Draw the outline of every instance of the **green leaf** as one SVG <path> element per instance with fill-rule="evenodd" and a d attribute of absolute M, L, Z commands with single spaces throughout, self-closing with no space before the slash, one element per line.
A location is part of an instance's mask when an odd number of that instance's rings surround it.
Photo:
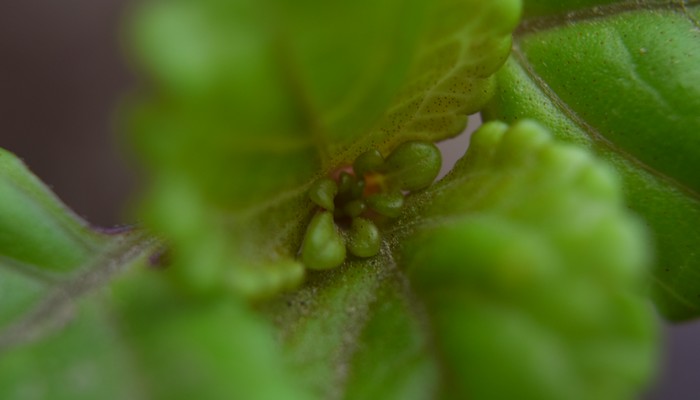
<path fill-rule="evenodd" d="M 74 310 L 80 317 L 65 326 L 60 335 L 50 337 L 26 347 L 20 347 L 11 352 L 3 351 L 0 363 L 0 393 L 4 398 L 13 399 L 27 398 L 44 399 L 89 399 L 102 398 L 125 399 L 139 399 L 137 388 L 133 387 L 129 382 L 136 382 L 139 377 L 137 371 L 129 369 L 129 361 L 127 353 L 110 327 L 109 318 L 97 304 L 99 299 L 94 299 Z"/>
<path fill-rule="evenodd" d="M 550 16 L 558 14 L 562 14 L 568 12 L 586 12 L 590 14 L 602 14 L 598 6 L 617 2 L 617 0 L 569 0 L 564 2 L 555 0 L 527 0 L 523 6 L 523 14 L 526 19 L 537 16 Z M 626 1 L 620 4 L 621 7 L 634 7 L 633 2 Z"/>
<path fill-rule="evenodd" d="M 27 397 L 41 399 L 189 399 L 194 397 L 212 399 L 249 398 L 264 399 L 308 399 L 290 379 L 279 360 L 271 329 L 240 302 L 229 296 L 194 300 L 162 277 L 162 271 L 144 268 L 145 260 L 153 249 L 153 241 L 140 238 L 119 251 L 130 259 L 114 263 L 123 267 L 130 266 L 127 273 L 115 275 L 108 263 L 97 263 L 89 274 L 58 288 L 33 312 L 13 329 L 0 332 L 0 397 L 11 399 Z M 26 335 L 37 333 L 41 340 L 30 341 Z M 22 344 L 7 341 L 18 336 L 23 338 Z M 104 286 L 107 280 L 112 282 L 108 288 Z"/>
<path fill-rule="evenodd" d="M 307 284 L 297 293 L 287 295 L 265 309 L 280 328 L 291 368 L 305 387 L 312 388 L 317 398 L 451 398 L 608 399 L 630 398 L 643 387 L 652 372 L 656 356 L 655 316 L 645 297 L 649 251 L 640 223 L 626 212 L 615 173 L 581 150 L 552 143 L 545 130 L 529 122 L 509 128 L 495 122 L 484 127 L 473 136 L 470 150 L 447 177 L 425 191 L 409 197 L 406 211 L 395 225 L 383 226 L 385 242 L 378 256 L 365 262 L 353 260 L 330 272 L 310 274 Z"/>
<path fill-rule="evenodd" d="M 298 382 L 317 398 L 374 396 L 404 399 L 406 392 L 417 398 L 484 396 L 518 388 L 501 384 L 503 375 L 524 387 L 509 397 L 554 398 L 613 398 L 634 393 L 649 375 L 654 353 L 654 321 L 643 300 L 645 245 L 638 226 L 625 213 L 612 174 L 578 151 L 561 150 L 536 128 L 516 129 L 533 136 L 512 134 L 496 162 L 488 157 L 501 142 L 488 134 L 493 125 L 475 138 L 486 140 L 445 183 L 411 198 L 396 223 L 382 219 L 378 226 L 384 239 L 379 255 L 362 262 L 350 256 L 337 270 L 307 273 L 307 283 L 299 290 L 263 307 L 280 329 L 286 364 Z M 359 155 L 374 148 L 386 156 L 401 143 L 417 140 L 434 141 L 454 135 L 463 129 L 466 113 L 478 110 L 493 92 L 492 73 L 501 65 L 510 48 L 510 34 L 519 13 L 517 2 L 449 1 L 423 2 L 380 1 L 333 6 L 301 2 L 290 9 L 273 1 L 235 10 L 212 2 L 163 3 L 143 13 L 135 34 L 143 67 L 154 81 L 155 94 L 142 94 L 132 111 L 133 135 L 155 182 L 144 211 L 150 225 L 172 240 L 174 265 L 165 275 L 205 297 L 234 288 L 235 293 L 254 296 L 262 291 L 254 283 L 276 267 L 300 267 L 295 261 L 309 219 L 316 212 L 307 192 L 318 178 L 339 175 Z M 430 266 L 444 234 L 454 243 L 464 232 L 439 231 L 444 225 L 468 223 L 472 213 L 483 225 L 467 225 L 466 229 L 484 228 L 494 243 L 478 238 L 461 246 L 485 261 L 466 272 L 487 275 L 477 291 L 462 279 L 454 281 L 470 296 L 507 295 L 498 306 L 462 298 L 444 306 L 438 291 L 420 271 Z M 509 276 L 520 251 L 526 268 L 544 270 L 529 280 L 542 294 L 526 297 L 516 274 L 513 288 L 499 286 L 500 276 L 488 275 L 489 265 Z M 190 69 L 178 48 L 183 41 L 178 34 L 190 37 L 185 43 L 207 43 L 194 49 L 208 52 L 191 58 L 211 69 Z M 470 267 L 472 259 L 460 251 L 457 266 Z M 443 208 L 457 213 L 444 220 L 433 218 Z M 504 253 L 510 258 L 498 258 L 510 242 L 524 243 Z M 390 338 L 406 346 L 384 350 Z M 537 168 L 538 157 L 549 158 L 548 168 Z M 190 78 L 169 78 L 183 68 Z M 474 169 L 479 179 L 460 179 Z M 240 280 L 250 282 L 249 291 L 241 290 Z M 512 360 L 503 374 L 496 367 Z M 465 189 L 451 194 L 446 186 Z M 506 358 L 510 351 L 523 357 Z"/>
<path fill-rule="evenodd" d="M 63 205 L 60 201 L 41 181 L 36 178 L 16 156 L 0 148 L 0 269 L 2 276 L 0 283 L 0 328 L 23 313 L 43 295 L 48 287 L 67 278 L 84 267 L 87 262 L 104 250 L 109 241 L 108 236 L 94 230 Z"/>
<path fill-rule="evenodd" d="M 305 398 L 277 356 L 270 329 L 238 297 L 268 297 L 297 285 L 305 273 L 296 256 L 314 206 L 307 193 L 314 181 L 350 163 L 357 155 L 372 148 L 387 153 L 406 140 L 434 140 L 458 134 L 466 124 L 466 115 L 477 111 L 493 93 L 494 74 L 509 52 L 510 34 L 519 17 L 519 0 L 502 0 L 486 3 L 475 0 L 447 1 L 390 0 L 337 3 L 322 2 L 179 0 L 148 2 L 134 14 L 130 29 L 136 64 L 144 72 L 146 88 L 135 94 L 126 111 L 129 130 L 152 180 L 142 213 L 148 225 L 168 238 L 173 247 L 163 258 L 174 263 L 161 271 L 138 267 L 154 249 L 154 244 L 117 240 L 100 256 L 80 268 L 80 273 L 49 289 L 49 296 L 25 308 L 0 335 L 2 342 L 0 397 L 35 396 L 41 398 Z M 114 276 L 112 250 L 131 255 L 117 263 L 120 270 L 134 263 L 128 277 Z M 398 318 L 399 323 L 411 326 L 411 318 Z M 416 354 L 419 345 L 406 349 Z M 113 278 L 114 285 L 102 287 Z"/>
<path fill-rule="evenodd" d="M 149 2 L 139 10 L 132 24 L 131 35 L 138 64 L 152 84 L 151 89 L 137 95 L 127 111 L 133 139 L 153 179 L 142 213 L 150 226 L 172 241 L 178 280 L 193 291 L 234 290 L 248 297 L 265 297 L 297 284 L 300 266 L 295 260 L 308 222 L 314 211 L 307 193 L 317 179 L 335 174 L 371 148 L 386 154 L 407 140 L 437 140 L 459 134 L 466 124 L 466 115 L 480 109 L 494 92 L 493 73 L 502 65 L 510 49 L 510 34 L 521 12 L 518 0 L 481 1 L 473 0 L 380 0 L 339 3 L 235 0 Z"/>
<path fill-rule="evenodd" d="M 144 269 L 150 256 L 161 246 L 159 241 L 134 231 L 108 235 L 93 230 L 71 212 L 12 154 L 0 149 L 0 399 L 168 399 L 215 398 L 306 399 L 291 383 L 285 386 L 285 372 L 277 363 L 271 329 L 251 313 L 244 304 L 232 298 L 193 302 L 154 269 Z M 268 385 L 268 379 L 275 380 L 275 385 Z"/>
<path fill-rule="evenodd" d="M 625 193 L 631 208 L 643 216 L 654 232 L 657 254 L 654 272 L 653 296 L 661 312 L 671 320 L 683 320 L 700 315 L 700 274 L 700 256 L 695 250 L 700 244 L 700 194 L 700 182 L 696 173 L 700 168 L 700 113 L 700 39 L 697 18 L 700 8 L 694 3 L 644 1 L 619 3 L 523 21 L 515 37 L 514 53 L 499 77 L 499 92 L 486 113 L 486 117 L 514 121 L 525 118 L 537 119 L 552 129 L 560 139 L 590 148 L 617 168 L 623 179 Z"/>
<path fill-rule="evenodd" d="M 152 250 L 151 241 L 143 241 L 143 235 L 132 232 L 106 234 L 89 226 L 69 209 L 11 153 L 0 149 L 0 398 L 15 399 L 23 398 L 56 399 L 134 398 L 134 387 L 122 384 L 130 380 L 136 383 L 137 377 L 133 370 L 124 368 L 127 353 L 118 345 L 110 326 L 110 315 L 98 305 L 99 300 L 82 301 L 83 296 L 103 286 L 135 258 L 143 257 L 147 250 Z"/>
<path fill-rule="evenodd" d="M 28 170 L 21 160 L 7 151 L 0 149 L 0 264 L 14 265 L 25 264 L 44 270 L 59 273 L 64 273 L 72 271 L 79 267 L 104 245 L 107 240 L 106 236 L 95 231 L 63 205 L 51 191 Z"/>
<path fill-rule="evenodd" d="M 493 90 L 492 74 L 506 58 L 520 8 L 517 1 L 440 0 L 433 2 L 390 0 L 340 4 L 316 2 L 178 0 L 148 3 L 135 18 L 133 28 L 140 65 L 149 77 L 150 90 L 137 95 L 129 111 L 132 134 L 153 181 L 142 210 L 148 225 L 171 241 L 159 267 L 146 262 L 160 241 L 127 236 L 0 333 L 0 397 L 208 399 L 441 398 L 611 399 L 629 397 L 641 388 L 651 371 L 655 350 L 655 323 L 644 297 L 647 256 L 643 229 L 625 210 L 614 174 L 582 151 L 553 144 L 544 130 L 535 124 L 489 124 L 473 137 L 471 150 L 446 179 L 406 196 L 400 208 L 386 200 L 373 203 L 395 219 L 368 212 L 367 225 L 350 232 L 360 256 L 379 253 L 363 260 L 348 254 L 342 265 L 327 271 L 305 271 L 303 237 L 319 238 L 309 256 L 318 256 L 328 238 L 337 242 L 337 228 L 349 222 L 318 209 L 308 191 L 320 177 L 346 177 L 350 185 L 339 184 L 339 196 L 346 188 L 357 201 L 376 188 L 345 176 L 355 157 L 373 148 L 386 155 L 405 142 L 440 140 L 460 132 L 468 114 L 485 104 Z M 307 282 L 294 292 L 278 295 L 299 285 L 305 273 Z"/>
<path fill-rule="evenodd" d="M 227 398 L 294 399 L 319 398 L 461 398 L 608 399 L 629 397 L 642 386 L 650 371 L 655 352 L 654 317 L 643 296 L 646 248 L 639 224 L 625 212 L 615 175 L 584 152 L 552 143 L 543 129 L 533 124 L 521 124 L 512 128 L 494 122 L 473 135 L 470 151 L 444 180 L 408 198 L 398 222 L 382 224 L 384 240 L 378 256 L 364 260 L 352 259 L 332 271 L 311 272 L 303 289 L 258 307 L 278 328 L 282 350 L 275 342 L 270 325 L 234 295 L 212 291 L 194 296 L 171 277 L 178 271 L 142 267 L 158 242 L 134 236 L 56 291 L 22 320 L 0 333 L 0 396 L 9 398 L 30 395 L 40 398 Z M 133 265 L 126 274 L 113 268 Z"/>
<path fill-rule="evenodd" d="M 394 399 L 432 399 L 439 386 L 439 364 L 433 353 L 421 314 L 412 300 L 403 274 L 397 269 L 393 253 L 385 246 L 378 256 L 364 261 L 349 261 L 339 268 L 321 274 L 311 273 L 304 287 L 268 305 L 265 310 L 279 328 L 281 338 L 285 345 L 287 364 L 299 383 L 312 390 L 314 397 L 319 399 L 336 398 L 361 399 L 371 398 Z"/>
<path fill-rule="evenodd" d="M 615 174 L 581 150 L 552 143 L 544 130 L 537 125 L 526 121 L 509 128 L 499 122 L 485 125 L 473 136 L 468 155 L 459 162 L 448 177 L 431 188 L 432 201 L 418 198 L 414 201 L 423 207 L 419 223 L 409 230 L 410 238 L 403 247 L 402 259 L 414 289 L 425 302 L 439 354 L 454 386 L 449 392 L 457 398 L 584 399 L 608 399 L 631 398 L 651 374 L 655 360 L 655 326 L 653 314 L 645 300 L 644 291 L 649 253 L 641 225 L 625 211 Z"/>

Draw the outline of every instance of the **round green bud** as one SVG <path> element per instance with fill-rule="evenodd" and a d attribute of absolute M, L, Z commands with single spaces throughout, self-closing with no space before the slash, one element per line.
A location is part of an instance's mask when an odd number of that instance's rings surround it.
<path fill-rule="evenodd" d="M 355 184 L 351 189 L 351 195 L 353 199 L 358 199 L 362 197 L 366 186 L 366 182 L 362 179 L 360 179 L 355 182 Z"/>
<path fill-rule="evenodd" d="M 335 224 L 331 213 L 327 211 L 323 211 L 316 214 L 312 219 L 307 228 L 301 251 L 302 262 L 307 268 L 317 270 L 322 270 L 334 268 L 342 264 L 346 257 L 346 252 L 345 241 Z"/>
<path fill-rule="evenodd" d="M 367 204 L 370 208 L 378 213 L 387 217 L 394 218 L 398 217 L 404 204 L 404 195 L 398 192 L 392 192 L 390 193 L 380 193 L 369 196 L 366 200 Z"/>
<path fill-rule="evenodd" d="M 358 177 L 363 177 L 366 173 L 378 171 L 384 162 L 384 158 L 378 150 L 373 149 L 359 155 L 353 164 L 353 169 L 355 173 Z"/>
<path fill-rule="evenodd" d="M 318 180 L 313 184 L 309 191 L 309 196 L 312 201 L 319 206 L 327 210 L 332 211 L 334 210 L 334 199 L 338 192 L 338 184 L 333 180 L 327 177 Z"/>
<path fill-rule="evenodd" d="M 354 218 L 350 230 L 348 240 L 348 249 L 354 256 L 365 258 L 374 256 L 379 253 L 381 242 L 381 236 L 378 228 L 372 221 L 362 218 Z"/>
<path fill-rule="evenodd" d="M 407 190 L 411 191 L 423 189 L 429 186 L 435 179 L 440 171 L 441 163 L 441 154 L 438 148 L 432 143 L 421 141 L 409 141 L 401 144 L 389 155 L 381 169 L 385 174 L 388 186 L 395 189 Z"/>
<path fill-rule="evenodd" d="M 349 193 L 356 184 L 356 177 L 344 171 L 340 173 L 338 180 L 339 180 L 338 188 L 339 186 L 338 195 L 345 195 Z"/>
<path fill-rule="evenodd" d="M 359 200 L 354 200 L 347 203 L 343 209 L 344 213 L 352 218 L 358 217 L 360 215 L 365 211 L 367 206 L 364 201 L 357 199 Z"/>

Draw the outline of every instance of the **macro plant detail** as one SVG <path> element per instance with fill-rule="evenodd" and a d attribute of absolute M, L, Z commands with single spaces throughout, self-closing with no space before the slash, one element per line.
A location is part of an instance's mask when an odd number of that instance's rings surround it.
<path fill-rule="evenodd" d="M 641 394 L 658 369 L 659 313 L 674 321 L 697 316 L 698 269 L 697 132 L 700 127 L 700 3 L 695 1 L 381 0 L 346 2 L 259 0 L 150 0 L 135 7 L 127 22 L 127 48 L 141 80 L 119 110 L 121 127 L 146 175 L 136 212 L 140 224 L 117 230 L 94 228 L 72 213 L 14 154 L 0 151 L 0 398 L 15 399 L 463 399 L 629 399 Z M 459 135 L 475 112 L 487 121 L 471 136 L 469 148 L 445 177 L 436 180 L 443 158 L 435 143 Z"/>
<path fill-rule="evenodd" d="M 695 1 L 643 1 L 635 2 L 591 1 L 598 6 L 572 13 L 573 24 L 548 15 L 562 6 L 534 1 L 525 11 L 526 19 L 514 36 L 514 49 L 509 60 L 498 76 L 500 91 L 484 113 L 488 118 L 511 121 L 525 117 L 539 120 L 551 127 L 560 139 L 588 148 L 615 166 L 623 178 L 623 185 L 630 207 L 643 217 L 653 231 L 657 256 L 651 285 L 652 297 L 665 318 L 680 321 L 695 318 L 700 312 L 696 273 L 700 268 L 698 253 L 692 250 L 700 244 L 700 204 L 698 200 L 698 131 L 700 127 L 700 88 L 696 83 L 700 77 L 700 32 L 698 28 L 699 4 Z"/>
<path fill-rule="evenodd" d="M 345 171 L 338 172 L 338 181 L 328 178 L 323 178 L 315 182 L 309 190 L 309 198 L 322 209 L 313 217 L 307 229 L 301 251 L 301 255 L 304 265 L 308 268 L 321 270 L 337 267 L 345 261 L 346 249 L 354 256 L 364 258 L 375 256 L 380 250 L 381 234 L 374 220 L 384 218 L 395 218 L 399 216 L 404 203 L 404 191 L 414 191 L 426 188 L 434 181 L 440 171 L 441 157 L 439 149 L 433 143 L 414 141 L 400 144 L 385 160 L 378 150 L 370 150 L 358 156 L 352 166 L 352 174 Z M 338 224 L 344 227 L 340 230 Z"/>

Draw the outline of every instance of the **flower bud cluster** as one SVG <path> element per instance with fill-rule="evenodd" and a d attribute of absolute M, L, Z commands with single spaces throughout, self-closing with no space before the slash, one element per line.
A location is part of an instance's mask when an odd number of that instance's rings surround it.
<path fill-rule="evenodd" d="M 366 258 L 379 254 L 382 237 L 376 222 L 383 219 L 392 219 L 400 216 L 404 203 L 404 197 L 409 192 L 423 189 L 432 184 L 439 172 L 441 164 L 441 155 L 439 150 L 433 143 L 418 141 L 410 141 L 400 145 L 385 159 L 378 150 L 370 150 L 357 157 L 350 169 L 340 171 L 335 178 L 325 177 L 315 182 L 309 190 L 309 197 L 319 208 L 307 228 L 301 251 L 301 258 L 307 268 L 321 270 L 337 267 L 345 261 L 348 252 L 355 257 Z"/>

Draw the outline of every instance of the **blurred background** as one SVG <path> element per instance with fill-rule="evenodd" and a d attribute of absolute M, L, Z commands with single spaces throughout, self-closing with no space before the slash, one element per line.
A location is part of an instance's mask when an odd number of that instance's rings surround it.
<path fill-rule="evenodd" d="M 123 60 L 117 33 L 127 2 L 123 0 L 23 0 L 15 2 L 0 2 L 0 145 L 21 157 L 39 177 L 51 186 L 63 200 L 92 223 L 109 226 L 122 221 L 121 209 L 134 187 L 133 175 L 124 156 L 126 147 L 115 133 L 115 106 L 131 85 L 132 79 Z"/>
<path fill-rule="evenodd" d="M 126 211 L 134 196 L 137 185 L 135 164 L 129 154 L 128 145 L 118 131 L 115 111 L 120 101 L 133 85 L 134 77 L 126 63 L 119 33 L 129 2 L 125 0 L 24 0 L 0 2 L 0 146 L 15 153 L 75 211 L 93 224 L 106 227 L 136 222 Z M 700 367 L 700 322 L 665 327 L 663 363 L 657 380 L 642 398 L 650 400 L 700 400 L 700 381 L 696 372 Z M 449 151 L 445 159 L 454 162 L 467 146 L 468 138 L 464 136 L 440 147 Z"/>

